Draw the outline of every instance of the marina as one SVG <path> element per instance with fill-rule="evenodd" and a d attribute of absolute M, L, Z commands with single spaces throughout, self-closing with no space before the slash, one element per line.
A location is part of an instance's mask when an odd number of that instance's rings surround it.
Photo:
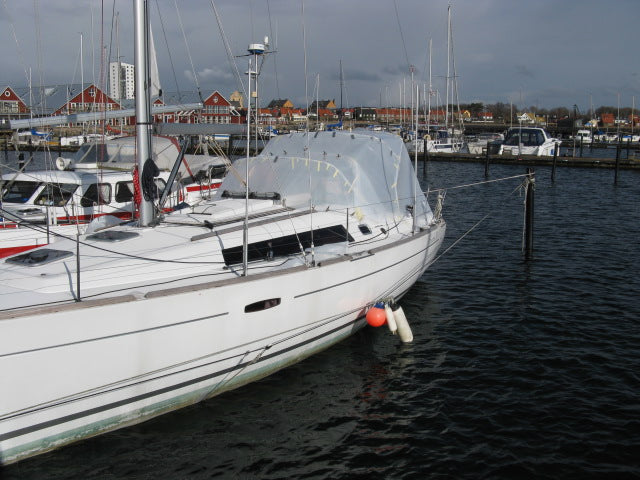
<path fill-rule="evenodd" d="M 484 478 L 640 478 L 638 414 L 640 250 L 640 140 L 633 63 L 599 51 L 606 37 L 591 47 L 598 68 L 576 51 L 571 72 L 556 58 L 569 58 L 578 30 L 527 4 L 511 10 L 499 0 L 490 16 L 470 1 L 456 6 L 455 50 L 452 5 L 441 7 L 394 1 L 372 7 L 359 0 L 340 6 L 293 3 L 235 5 L 115 0 L 108 7 L 93 0 L 87 5 L 25 10 L 23 4 L 0 7 L 0 19 L 5 25 L 6 84 L 0 91 L 0 414 L 0 477 L 13 480 L 155 478 L 365 479 Z M 587 2 L 571 18 L 583 26 L 597 15 L 604 28 L 622 35 L 633 25 L 626 17 L 614 22 Z M 73 34 L 52 26 L 67 17 L 92 33 Z M 534 35 L 519 26 L 524 19 L 541 27 Z M 352 36 L 355 19 L 369 37 Z M 556 8 L 566 19 L 567 4 Z"/>

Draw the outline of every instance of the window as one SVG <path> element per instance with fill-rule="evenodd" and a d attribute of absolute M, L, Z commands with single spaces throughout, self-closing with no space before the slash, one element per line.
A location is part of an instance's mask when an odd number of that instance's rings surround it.
<path fill-rule="evenodd" d="M 46 184 L 36 199 L 34 203 L 38 205 L 63 206 L 70 200 L 78 185 L 74 184 L 50 184 Z"/>
<path fill-rule="evenodd" d="M 26 203 L 36 191 L 40 185 L 38 182 L 24 181 L 16 181 L 9 185 L 9 189 L 3 188 L 2 195 L 2 201 L 12 203 Z"/>
<path fill-rule="evenodd" d="M 275 257 L 285 256 L 300 253 L 300 242 L 303 248 L 309 248 L 311 244 L 311 237 L 310 232 L 306 231 L 299 234 L 288 235 L 263 241 L 248 244 L 248 261 L 269 260 Z M 337 243 L 348 241 L 353 241 L 353 237 L 348 234 L 344 226 L 340 225 L 322 228 L 314 231 L 313 236 L 314 247 L 318 247 L 322 245 Z M 230 265 L 242 263 L 243 259 L 243 248 L 241 244 L 240 246 L 223 249 L 222 252 L 226 265 Z"/>
<path fill-rule="evenodd" d="M 73 252 L 69 251 L 56 250 L 49 248 L 41 247 L 23 254 L 8 258 L 5 262 L 10 263 L 27 266 L 37 266 L 46 264 L 73 255 Z"/>
<path fill-rule="evenodd" d="M 110 203 L 111 199 L 111 186 L 108 184 L 91 184 L 87 189 L 82 197 L 80 202 L 82 207 L 91 207 L 95 205 L 99 205 L 106 204 Z"/>
<path fill-rule="evenodd" d="M 117 183 L 115 187 L 115 201 L 121 203 L 129 202 L 132 201 L 134 194 L 134 190 L 133 181 L 123 181 Z"/>

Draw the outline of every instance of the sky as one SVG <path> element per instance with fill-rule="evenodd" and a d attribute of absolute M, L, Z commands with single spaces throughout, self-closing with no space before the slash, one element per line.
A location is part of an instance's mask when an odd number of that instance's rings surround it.
<path fill-rule="evenodd" d="M 447 6 L 451 5 L 453 55 L 459 103 L 512 103 L 517 106 L 545 108 L 577 106 L 583 113 L 601 106 L 630 107 L 640 100 L 640 64 L 637 39 L 640 0 L 364 0 L 150 0 L 151 18 L 163 91 L 196 92 L 199 88 L 205 97 L 216 89 L 226 97 L 246 83 L 247 45 L 269 39 L 269 50 L 275 50 L 264 59 L 259 84 L 261 106 L 276 98 L 290 98 L 296 107 L 304 107 L 316 98 L 342 100 L 344 106 L 397 106 L 410 104 L 410 64 L 415 66 L 414 78 L 422 96 L 429 83 L 429 63 L 431 67 L 432 103 L 444 103 L 447 71 Z M 0 54 L 3 61 L 0 77 L 2 86 L 43 85 L 96 82 L 100 79 L 100 51 L 114 62 L 119 52 L 123 62 L 133 63 L 133 0 L 1 0 L 0 5 Z M 112 26 L 113 11 L 119 15 L 119 29 Z M 225 44 L 232 50 L 232 62 L 226 54 Z M 340 89 L 340 62 L 343 70 L 343 85 Z M 428 44 L 432 43 L 431 63 Z M 218 26 L 216 11 L 223 27 Z"/>

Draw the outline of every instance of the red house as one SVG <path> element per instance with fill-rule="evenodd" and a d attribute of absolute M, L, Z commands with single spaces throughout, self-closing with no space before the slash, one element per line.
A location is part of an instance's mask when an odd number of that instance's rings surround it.
<path fill-rule="evenodd" d="M 55 111 L 54 110 L 53 115 L 65 115 L 77 113 L 96 112 L 101 112 L 121 109 L 121 105 L 111 98 L 95 85 L 91 84 L 81 92 L 70 99 Z M 98 114 L 96 120 L 89 123 L 102 124 L 102 120 Z M 106 124 L 115 125 L 118 123 L 116 119 L 109 119 Z"/>
<path fill-rule="evenodd" d="M 214 91 L 203 103 L 204 107 L 199 118 L 201 123 L 208 123 L 227 124 L 232 123 L 232 118 L 231 120 L 232 112 L 231 103 L 217 91 Z"/>
<path fill-rule="evenodd" d="M 15 92 L 11 87 L 7 86 L 0 95 L 0 117 L 6 119 L 15 119 L 25 115 L 25 114 L 29 113 L 29 109 L 25 102 Z"/>

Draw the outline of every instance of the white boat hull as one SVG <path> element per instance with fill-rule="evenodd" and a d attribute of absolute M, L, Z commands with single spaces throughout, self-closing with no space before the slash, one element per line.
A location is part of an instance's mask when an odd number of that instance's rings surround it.
<path fill-rule="evenodd" d="M 366 309 L 376 300 L 401 297 L 421 275 L 433 260 L 444 237 L 445 226 L 442 220 L 416 235 L 359 255 L 338 257 L 314 267 L 300 266 L 289 269 L 201 284 L 197 286 L 155 291 L 139 296 L 133 295 L 18 311 L 0 312 L 3 331 L 0 354 L 0 381 L 6 394 L 2 396 L 0 414 L 0 461 L 6 464 L 71 442 L 142 421 L 196 402 L 263 377 L 338 342 L 363 326 Z M 280 299 L 277 306 L 246 314 L 244 306 L 270 299 Z"/>

